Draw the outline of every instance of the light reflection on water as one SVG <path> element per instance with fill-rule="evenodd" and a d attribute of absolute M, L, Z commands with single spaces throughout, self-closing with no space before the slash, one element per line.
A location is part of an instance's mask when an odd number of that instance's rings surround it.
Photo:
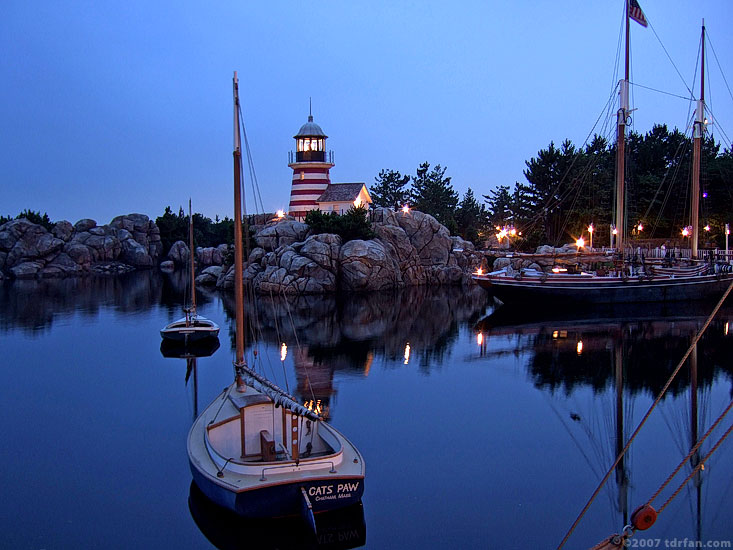
<path fill-rule="evenodd" d="M 557 545 L 614 458 L 619 438 L 629 436 L 704 322 L 711 306 L 615 311 L 596 310 L 585 317 L 563 312 L 548 316 L 498 309 L 481 289 L 420 289 L 391 293 L 291 299 L 264 297 L 248 309 L 248 359 L 303 400 L 318 400 L 334 424 L 358 445 L 368 464 L 363 513 L 368 548 L 543 548 Z M 118 277 L 16 282 L 0 285 L 0 339 L 3 349 L 0 391 L 5 442 L 0 453 L 4 497 L 0 525 L 6 547 L 156 547 L 203 548 L 231 543 L 221 522 L 202 521 L 193 512 L 185 440 L 192 418 L 232 380 L 232 295 L 199 291 L 199 311 L 222 326 L 220 348 L 197 360 L 163 357 L 158 330 L 179 315 L 185 279 L 145 273 Z M 733 314 L 725 307 L 698 345 L 696 377 L 685 367 L 647 426 L 566 547 L 586 548 L 623 527 L 630 510 L 647 500 L 691 447 L 694 395 L 700 435 L 731 400 L 731 341 L 725 326 Z M 733 521 L 731 446 L 727 441 L 708 463 L 702 475 L 682 491 L 644 538 L 730 540 Z"/>

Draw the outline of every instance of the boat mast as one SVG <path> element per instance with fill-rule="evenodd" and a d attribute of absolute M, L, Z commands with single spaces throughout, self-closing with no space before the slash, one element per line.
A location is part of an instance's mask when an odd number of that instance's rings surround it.
<path fill-rule="evenodd" d="M 691 191 L 692 195 L 691 200 L 691 257 L 696 260 L 698 256 L 699 222 L 700 178 L 701 150 L 702 140 L 704 129 L 705 110 L 704 99 L 705 61 L 705 26 L 703 19 L 702 26 L 702 41 L 701 50 L 702 54 L 701 65 L 701 89 L 700 98 L 697 102 L 696 115 L 693 134 L 694 139 L 693 150 L 692 187 Z"/>
<path fill-rule="evenodd" d="M 246 387 L 241 379 L 241 368 L 246 366 L 244 358 L 244 319 L 243 296 L 243 270 L 241 192 L 241 144 L 240 139 L 239 114 L 238 76 L 235 70 L 233 80 L 234 110 L 234 149 L 233 153 L 234 165 L 234 233 L 235 255 L 234 261 L 235 273 L 234 284 L 235 290 L 236 324 L 236 353 L 234 362 L 238 391 L 244 392 Z"/>
<path fill-rule="evenodd" d="M 629 7 L 629 0 L 626 0 L 625 15 L 625 68 L 624 79 L 619 84 L 620 107 L 617 113 L 617 148 L 616 171 L 616 247 L 623 259 L 624 235 L 625 231 L 624 216 L 625 152 L 625 129 L 629 107 L 629 38 L 630 30 Z"/>
<path fill-rule="evenodd" d="M 196 317 L 196 302 L 195 279 L 195 272 L 194 249 L 193 226 L 192 211 L 191 200 L 189 197 L 189 248 L 191 280 L 191 303 L 190 314 L 187 314 L 187 324 L 188 326 L 189 317 Z"/>

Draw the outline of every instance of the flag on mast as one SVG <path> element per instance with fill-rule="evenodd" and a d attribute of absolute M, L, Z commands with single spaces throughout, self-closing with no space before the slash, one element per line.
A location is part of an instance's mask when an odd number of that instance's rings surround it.
<path fill-rule="evenodd" d="M 641 8 L 637 0 L 629 0 L 629 17 L 644 27 L 647 27 L 647 21 Z"/>

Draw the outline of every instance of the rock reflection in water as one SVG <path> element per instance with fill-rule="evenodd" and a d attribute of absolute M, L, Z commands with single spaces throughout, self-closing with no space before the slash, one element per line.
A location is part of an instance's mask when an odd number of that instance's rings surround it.
<path fill-rule="evenodd" d="M 188 292 L 186 272 L 181 271 L 164 274 L 153 271 L 140 271 L 118 275 L 91 275 L 83 277 L 5 281 L 0 284 L 0 330 L 5 331 L 19 328 L 32 332 L 48 330 L 58 316 L 76 313 L 89 317 L 96 316 L 102 307 L 132 314 L 146 311 L 152 307 L 161 304 L 178 314 Z M 197 301 L 200 306 L 213 300 L 213 294 L 203 290 L 197 292 Z"/>
<path fill-rule="evenodd" d="M 159 303 L 163 285 L 161 279 L 146 272 L 135 272 L 116 276 L 92 276 L 72 278 L 10 281 L 0 285 L 0 330 L 10 330 L 18 327 L 32 332 L 49 329 L 57 316 L 77 312 L 82 315 L 91 317 L 96 316 L 101 308 L 113 308 L 125 313 L 135 313 L 147 310 L 153 303 Z"/>
<path fill-rule="evenodd" d="M 412 287 L 393 291 L 316 296 L 260 296 L 247 306 L 247 334 L 257 334 L 260 340 L 280 348 L 282 344 L 293 358 L 298 385 L 297 396 L 305 401 L 320 402 L 322 411 L 328 418 L 331 400 L 335 392 L 332 381 L 335 370 L 366 376 L 376 358 L 381 357 L 390 362 L 403 358 L 409 344 L 409 360 L 427 373 L 431 365 L 440 365 L 457 337 L 459 324 L 476 322 L 491 299 L 481 288 L 453 286 L 440 288 Z M 222 295 L 228 316 L 233 317 L 233 296 Z M 230 322 L 229 334 L 233 346 L 234 332 Z"/>

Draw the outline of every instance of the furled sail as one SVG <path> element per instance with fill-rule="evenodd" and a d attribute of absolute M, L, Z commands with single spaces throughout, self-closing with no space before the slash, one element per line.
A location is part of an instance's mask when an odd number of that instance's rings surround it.
<path fill-rule="evenodd" d="M 323 420 L 320 415 L 298 403 L 295 397 L 290 395 L 278 386 L 245 366 L 239 366 L 238 369 L 244 383 L 271 398 L 274 403 L 290 410 L 296 414 L 317 421 Z"/>

